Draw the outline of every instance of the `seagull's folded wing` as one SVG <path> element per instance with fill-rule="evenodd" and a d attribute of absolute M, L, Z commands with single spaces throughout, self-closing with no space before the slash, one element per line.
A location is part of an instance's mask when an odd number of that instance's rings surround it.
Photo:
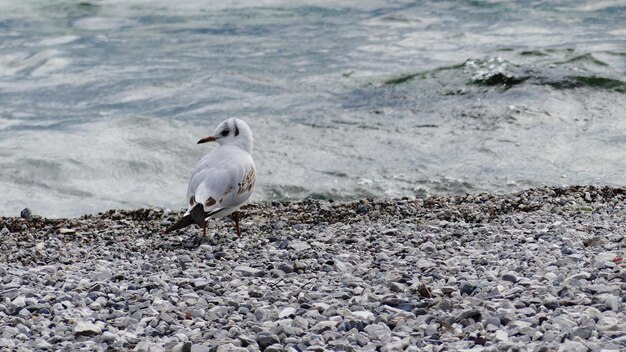
<path fill-rule="evenodd" d="M 189 183 L 187 195 L 188 195 L 189 207 L 192 208 L 197 203 L 203 203 L 205 212 L 209 212 L 220 207 L 219 202 L 232 184 L 233 180 L 228 169 L 224 169 L 215 167 L 207 167 L 199 169 L 193 174 Z"/>
<path fill-rule="evenodd" d="M 190 209 L 193 207 L 193 202 L 198 203 L 203 203 L 205 212 L 210 212 L 222 208 L 238 207 L 242 204 L 250 197 L 254 183 L 255 170 L 254 163 L 249 155 L 238 155 L 234 154 L 227 162 L 223 162 L 210 163 L 216 159 L 210 160 L 202 160 L 200 164 L 194 172 L 189 183 L 187 195 L 189 203 Z"/>

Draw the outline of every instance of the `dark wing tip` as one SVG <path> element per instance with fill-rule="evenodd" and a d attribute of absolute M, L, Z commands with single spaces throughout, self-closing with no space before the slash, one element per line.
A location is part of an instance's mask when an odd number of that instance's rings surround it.
<path fill-rule="evenodd" d="M 184 228 L 194 223 L 190 215 L 186 215 L 171 226 L 166 229 L 164 233 L 167 233 L 180 229 Z"/>

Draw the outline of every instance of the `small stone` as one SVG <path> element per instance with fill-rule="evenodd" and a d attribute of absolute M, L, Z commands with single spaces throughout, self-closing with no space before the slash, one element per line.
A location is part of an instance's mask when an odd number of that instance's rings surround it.
<path fill-rule="evenodd" d="M 421 245 L 421 250 L 425 252 L 436 252 L 436 246 L 431 242 L 429 241 Z"/>
<path fill-rule="evenodd" d="M 488 325 L 492 325 L 496 327 L 500 327 L 501 323 L 500 319 L 496 317 L 488 317 L 490 318 L 486 318 L 484 322 L 485 326 Z"/>
<path fill-rule="evenodd" d="M 508 334 L 506 331 L 502 330 L 497 330 L 495 334 L 495 337 L 497 341 L 507 341 L 508 339 Z"/>
<path fill-rule="evenodd" d="M 116 335 L 109 331 L 104 331 L 101 336 L 101 340 L 104 342 L 113 342 L 117 339 L 117 335 Z"/>
<path fill-rule="evenodd" d="M 378 324 L 368 325 L 363 329 L 368 335 L 372 339 L 377 339 L 383 342 L 385 342 L 390 338 L 391 332 L 388 326 L 379 322 Z"/>
<path fill-rule="evenodd" d="M 65 228 L 60 228 L 59 231 L 60 234 L 72 234 L 76 232 L 76 230 L 75 229 Z"/>
<path fill-rule="evenodd" d="M 408 337 L 401 340 L 386 344 L 379 350 L 382 352 L 403 351 L 404 351 L 406 347 L 408 347 L 410 343 L 410 339 Z"/>
<path fill-rule="evenodd" d="M 616 312 L 619 310 L 619 302 L 618 297 L 609 294 L 605 294 L 601 296 L 603 296 L 604 300 L 605 303 L 608 308 Z"/>
<path fill-rule="evenodd" d="M 74 334 L 77 336 L 85 336 L 98 335 L 102 333 L 101 327 L 97 325 L 92 323 L 86 322 L 78 322 L 74 329 Z"/>
<path fill-rule="evenodd" d="M 295 251 L 302 251 L 306 250 L 311 249 L 311 245 L 310 245 L 306 242 L 299 240 L 294 240 L 289 243 L 288 247 L 294 250 Z"/>
<path fill-rule="evenodd" d="M 308 329 L 309 323 L 310 322 L 306 319 L 300 316 L 296 316 L 292 321 L 291 323 L 292 327 L 297 328 L 304 330 Z"/>
<path fill-rule="evenodd" d="M 406 286 L 403 284 L 397 282 L 393 282 L 390 286 L 390 290 L 393 292 L 401 293 L 405 291 L 406 290 Z"/>
<path fill-rule="evenodd" d="M 336 270 L 340 272 L 344 272 L 348 270 L 348 266 L 343 262 L 338 260 L 335 260 L 334 266 Z"/>
<path fill-rule="evenodd" d="M 297 310 L 295 309 L 297 308 L 289 307 L 282 309 L 278 316 L 280 319 L 288 317 L 295 314 Z"/>
<path fill-rule="evenodd" d="M 591 276 L 592 275 L 587 272 L 583 272 L 577 273 L 566 278 L 565 277 L 564 283 L 566 284 L 574 280 L 586 280 L 590 278 Z"/>
<path fill-rule="evenodd" d="M 589 350 L 583 343 L 575 341 L 567 340 L 561 345 L 561 346 L 560 350 L 564 351 L 573 352 L 586 352 Z"/>
<path fill-rule="evenodd" d="M 148 339 L 141 341 L 134 347 L 133 351 L 142 352 L 150 352 L 150 340 L 146 340 Z"/>
<path fill-rule="evenodd" d="M 547 297 L 542 300 L 542 305 L 548 309 L 553 310 L 554 310 L 560 306 L 559 302 L 555 299 L 553 298 Z"/>
<path fill-rule="evenodd" d="M 305 271 L 308 267 L 307 263 L 305 261 L 299 260 L 295 260 L 293 266 L 294 271 Z"/>
<path fill-rule="evenodd" d="M 601 316 L 598 322 L 599 328 L 602 331 L 613 330 L 617 330 L 619 329 L 619 325 L 621 322 L 621 320 L 611 317 Z"/>
<path fill-rule="evenodd" d="M 513 326 L 521 328 L 528 328 L 532 326 L 533 324 L 529 322 L 520 320 L 517 320 L 510 323 L 508 324 L 511 326 Z"/>
<path fill-rule="evenodd" d="M 406 311 L 407 312 L 411 312 L 416 308 L 415 304 L 408 302 L 403 302 L 396 305 L 395 308 Z"/>
<path fill-rule="evenodd" d="M 476 286 L 466 282 L 464 282 L 460 284 L 459 290 L 460 294 L 465 294 L 469 296 L 470 295 L 475 291 L 476 287 Z"/>
<path fill-rule="evenodd" d="M 424 283 L 420 284 L 417 290 L 420 295 L 425 298 L 432 298 L 434 297 L 431 291 Z"/>
<path fill-rule="evenodd" d="M 557 277 L 557 275 L 555 273 L 551 272 L 547 272 L 544 276 L 546 279 L 550 281 L 554 281 Z"/>
<path fill-rule="evenodd" d="M 258 308 L 254 311 L 254 315 L 257 321 L 262 322 L 263 322 L 267 321 L 271 319 L 272 312 L 266 309 L 262 308 Z"/>
<path fill-rule="evenodd" d="M 162 312 L 159 316 L 160 320 L 161 320 L 169 324 L 171 324 L 174 320 L 174 319 L 171 315 L 166 312 Z"/>
<path fill-rule="evenodd" d="M 396 306 L 404 301 L 394 295 L 389 295 L 382 298 L 382 304 L 388 305 L 389 306 L 396 307 Z"/>
<path fill-rule="evenodd" d="M 369 210 L 369 209 L 366 205 L 362 204 L 358 206 L 356 210 L 356 213 L 360 215 L 366 214 Z"/>
<path fill-rule="evenodd" d="M 22 308 L 18 313 L 19 316 L 25 319 L 30 319 L 32 315 L 28 309 L 24 308 Z"/>
<path fill-rule="evenodd" d="M 245 348 L 236 346 L 232 343 L 227 343 L 216 347 L 218 348 L 213 351 L 218 352 L 245 352 L 249 351 Z"/>
<path fill-rule="evenodd" d="M 11 338 L 17 335 L 18 335 L 19 331 L 18 329 L 12 326 L 3 326 L 3 332 L 2 336 L 9 338 Z"/>
<path fill-rule="evenodd" d="M 211 350 L 211 349 L 205 346 L 197 344 L 192 344 L 189 350 L 189 352 L 210 352 Z M 150 352 L 154 351 L 153 350 L 151 346 Z"/>
<path fill-rule="evenodd" d="M 32 217 L 32 213 L 30 209 L 28 208 L 24 208 L 20 213 L 20 217 L 26 219 L 30 219 Z"/>
<path fill-rule="evenodd" d="M 395 228 L 389 228 L 391 229 L 386 229 L 382 231 L 382 234 L 386 236 L 388 236 L 395 235 L 398 230 Z"/>
<path fill-rule="evenodd" d="M 585 328 L 587 327 L 583 328 L 578 328 L 573 331 L 570 335 L 570 338 L 579 337 L 584 340 L 586 340 L 590 338 L 592 334 L 592 329 L 590 328 Z"/>
<path fill-rule="evenodd" d="M 269 346 L 280 342 L 278 336 L 272 334 L 266 333 L 262 333 L 257 336 L 256 341 L 259 346 L 261 350 L 264 350 Z"/>
<path fill-rule="evenodd" d="M 277 268 L 287 274 L 292 273 L 294 270 L 294 266 L 288 263 L 282 262 L 283 263 L 278 264 Z"/>
<path fill-rule="evenodd" d="M 13 300 L 11 302 L 11 310 L 16 313 L 20 311 L 26 305 L 25 300 L 26 299 L 22 296 L 18 296 Z"/>
<path fill-rule="evenodd" d="M 263 276 L 263 270 L 258 269 L 247 266 L 238 266 L 234 268 L 236 269 L 234 270 L 242 272 L 243 276 L 249 276 L 258 277 Z"/>
<path fill-rule="evenodd" d="M 352 314 L 352 315 L 362 321 L 372 321 L 375 319 L 375 315 L 372 312 L 368 311 L 355 311 L 350 313 Z"/>
<path fill-rule="evenodd" d="M 317 334 L 321 334 L 336 327 L 339 323 L 340 322 L 332 320 L 329 320 L 325 321 L 321 321 L 311 327 L 311 331 Z"/>
<path fill-rule="evenodd" d="M 443 299 L 437 304 L 437 308 L 442 310 L 445 311 L 449 310 L 452 308 L 452 304 L 449 300 L 445 299 Z"/>
<path fill-rule="evenodd" d="M 337 327 L 337 331 L 342 332 L 351 331 L 349 330 L 355 329 L 359 331 L 362 331 L 367 324 L 368 323 L 361 321 L 345 320 Z"/>
<path fill-rule="evenodd" d="M 467 319 L 471 319 L 477 322 L 481 320 L 482 313 L 478 310 L 472 309 L 474 310 L 469 310 L 462 313 L 455 318 L 455 322 L 459 322 L 464 320 Z"/>
<path fill-rule="evenodd" d="M 3 227 L 1 231 L 0 229 L 0 236 L 3 236 L 9 234 L 10 232 L 7 227 Z"/>
<path fill-rule="evenodd" d="M 191 316 L 194 318 L 201 318 L 203 317 L 205 313 L 204 309 L 200 308 L 199 309 L 195 309 L 191 311 Z"/>
<path fill-rule="evenodd" d="M 450 294 L 456 291 L 456 287 L 448 286 L 442 286 L 441 289 L 442 293 L 449 295 Z"/>
<path fill-rule="evenodd" d="M 12 349 L 16 346 L 15 343 L 11 339 L 7 338 L 0 338 L 0 348 L 10 350 L 14 350 Z"/>
<path fill-rule="evenodd" d="M 509 273 L 502 275 L 502 280 L 505 281 L 512 282 L 510 283 L 515 283 L 518 281 L 517 277 L 513 274 Z"/>
<path fill-rule="evenodd" d="M 38 340 L 36 346 L 36 350 L 51 350 L 53 349 L 53 345 L 48 342 L 44 340 Z"/>
<path fill-rule="evenodd" d="M 376 255 L 376 260 L 379 261 L 388 261 L 390 259 L 388 255 L 386 253 L 382 252 L 381 252 Z"/>
<path fill-rule="evenodd" d="M 270 277 L 273 278 L 281 278 L 285 276 L 286 275 L 283 271 L 276 269 L 271 269 L 269 272 Z"/>

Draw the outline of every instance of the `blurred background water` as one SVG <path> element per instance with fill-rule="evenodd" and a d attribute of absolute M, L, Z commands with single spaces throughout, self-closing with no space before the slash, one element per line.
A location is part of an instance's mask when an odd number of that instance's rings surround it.
<path fill-rule="evenodd" d="M 184 208 L 186 184 L 194 164 L 212 146 L 194 144 L 227 117 L 240 117 L 249 123 L 255 135 L 254 156 L 258 167 L 255 200 L 314 198 L 350 199 L 490 191 L 500 192 L 545 185 L 582 184 L 626 185 L 626 3 L 622 1 L 377 1 L 284 1 L 54 0 L 4 0 L 0 2 L 0 215 L 16 216 L 24 206 L 44 216 L 73 216 L 116 208 L 157 207 Z"/>

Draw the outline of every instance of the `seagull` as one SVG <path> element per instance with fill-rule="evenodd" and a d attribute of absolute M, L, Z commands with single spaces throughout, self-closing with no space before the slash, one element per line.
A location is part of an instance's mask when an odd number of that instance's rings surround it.
<path fill-rule="evenodd" d="M 194 223 L 203 228 L 203 241 L 206 237 L 206 227 L 208 219 L 221 217 L 233 214 L 236 226 L 237 235 L 240 236 L 239 219 L 238 209 L 249 199 L 253 192 L 255 183 L 256 173 L 255 165 L 251 155 L 253 140 L 252 131 L 245 122 L 237 118 L 230 118 L 220 123 L 212 135 L 201 139 L 196 143 L 216 142 L 220 145 L 200 159 L 193 172 L 187 188 L 187 200 L 188 208 L 183 217 L 165 231 L 166 233 L 186 227 Z"/>

